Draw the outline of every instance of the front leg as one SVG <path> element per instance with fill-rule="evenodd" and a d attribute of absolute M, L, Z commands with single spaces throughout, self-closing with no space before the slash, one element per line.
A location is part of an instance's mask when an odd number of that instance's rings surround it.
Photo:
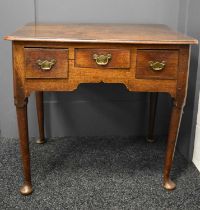
<path fill-rule="evenodd" d="M 18 124 L 19 135 L 20 143 L 20 149 L 21 153 L 22 161 L 23 168 L 24 182 L 21 188 L 20 189 L 21 194 L 26 195 L 27 195 L 31 194 L 33 190 L 32 187 L 31 178 L 30 163 L 29 144 L 28 130 L 27 111 L 27 103 L 28 99 L 26 98 L 21 100 L 23 100 L 23 102 L 19 102 L 19 100 L 16 104 L 16 108 Z"/>
<path fill-rule="evenodd" d="M 177 137 L 179 129 L 181 118 L 182 114 L 183 106 L 178 107 L 175 102 L 172 109 L 172 111 L 170 123 L 168 138 L 166 152 L 164 168 L 163 177 L 163 184 L 164 188 L 168 190 L 172 190 L 175 189 L 176 185 L 170 178 L 170 173 L 172 166 L 173 159 L 176 145 Z"/>

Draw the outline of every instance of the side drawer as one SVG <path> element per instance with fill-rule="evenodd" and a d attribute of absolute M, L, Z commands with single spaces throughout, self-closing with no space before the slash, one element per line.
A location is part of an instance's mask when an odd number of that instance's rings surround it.
<path fill-rule="evenodd" d="M 60 49 L 40 48 L 26 48 L 24 49 L 25 53 L 25 77 L 28 78 L 67 78 L 68 76 L 68 49 Z"/>
<path fill-rule="evenodd" d="M 101 69 L 105 68 L 112 69 L 129 69 L 130 67 L 130 50 L 128 49 L 96 49 L 90 48 L 84 49 L 80 48 L 76 48 L 75 51 L 75 67 L 86 68 L 90 68 Z"/>
<path fill-rule="evenodd" d="M 161 50 L 157 49 L 153 50 L 139 49 L 137 50 L 136 73 L 136 78 L 140 79 L 176 79 L 177 77 L 178 66 L 179 60 L 179 50 L 175 50 L 167 49 Z"/>

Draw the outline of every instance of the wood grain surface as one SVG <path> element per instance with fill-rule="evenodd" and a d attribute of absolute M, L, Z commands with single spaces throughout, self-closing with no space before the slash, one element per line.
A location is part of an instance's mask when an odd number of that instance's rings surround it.
<path fill-rule="evenodd" d="M 151 44 L 196 44 L 199 42 L 193 38 L 174 31 L 165 25 L 153 24 L 36 24 L 30 23 L 15 32 L 11 35 L 5 37 L 6 40 L 31 41 L 38 41 L 69 42 L 106 43 L 114 43 Z"/>

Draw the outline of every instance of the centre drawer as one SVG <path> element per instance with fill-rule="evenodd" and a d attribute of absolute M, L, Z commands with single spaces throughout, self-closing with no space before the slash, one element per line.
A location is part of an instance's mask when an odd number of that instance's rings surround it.
<path fill-rule="evenodd" d="M 67 78 L 68 76 L 68 49 L 61 49 L 41 48 L 26 48 L 24 49 L 25 53 L 25 74 L 26 78 L 40 78 L 44 79 L 53 78 Z"/>
<path fill-rule="evenodd" d="M 130 50 L 128 49 L 103 49 L 83 48 L 85 49 L 80 48 L 76 48 L 75 51 L 75 67 L 86 68 L 90 68 L 101 69 L 105 68 L 112 69 L 129 69 L 130 67 Z"/>

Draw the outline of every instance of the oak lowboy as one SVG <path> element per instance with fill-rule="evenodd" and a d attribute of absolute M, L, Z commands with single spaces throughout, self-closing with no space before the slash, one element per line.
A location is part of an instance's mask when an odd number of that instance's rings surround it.
<path fill-rule="evenodd" d="M 175 183 L 171 181 L 170 174 L 176 142 L 180 120 L 186 97 L 187 84 L 188 80 L 188 67 L 190 52 L 190 44 L 197 44 L 197 40 L 173 31 L 166 26 L 162 25 L 140 25 L 100 24 L 68 24 L 64 25 L 40 24 L 36 25 L 32 24 L 28 24 L 12 35 L 4 38 L 7 40 L 12 40 L 13 46 L 13 52 L 14 96 L 17 113 L 21 151 L 24 175 L 24 183 L 20 190 L 22 194 L 27 195 L 32 192 L 28 135 L 27 112 L 27 105 L 29 94 L 36 91 L 36 100 L 40 138 L 37 143 L 45 143 L 44 128 L 43 103 L 43 91 L 71 91 L 77 88 L 80 83 L 97 83 L 101 82 L 110 83 L 120 83 L 125 85 L 129 91 L 150 92 L 150 109 L 148 141 L 154 141 L 153 135 L 157 95 L 158 92 L 165 92 L 170 94 L 173 101 L 173 105 L 171 117 L 163 176 L 163 184 L 164 188 L 171 190 L 175 188 Z"/>

